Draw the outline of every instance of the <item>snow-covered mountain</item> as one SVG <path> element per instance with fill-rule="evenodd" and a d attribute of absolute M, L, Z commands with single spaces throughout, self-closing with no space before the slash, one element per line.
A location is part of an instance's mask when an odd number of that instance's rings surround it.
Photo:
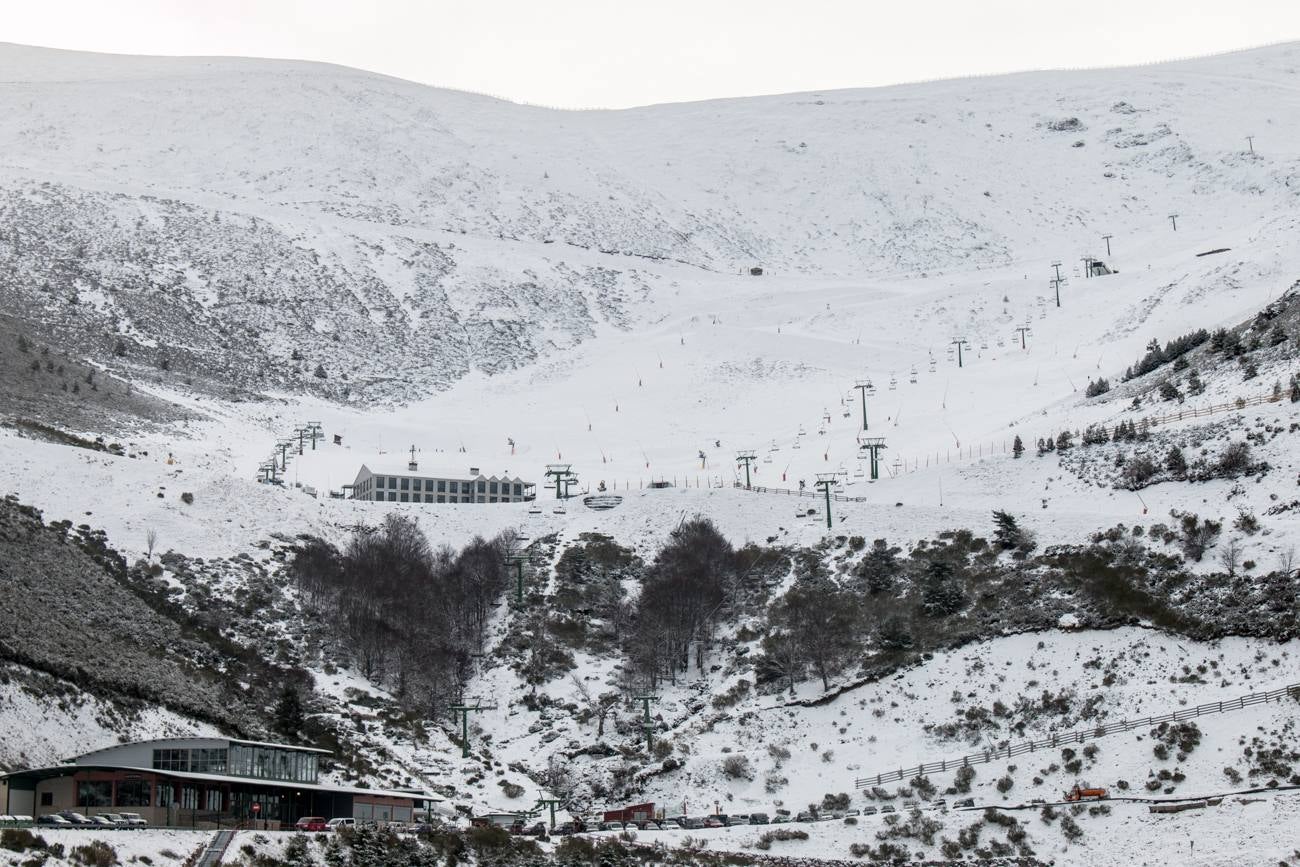
<path fill-rule="evenodd" d="M 983 80 L 591 112 L 547 111 L 320 64 L 222 59 L 169 59 L 89 55 L 7 45 L 0 47 L 0 247 L 4 298 L 45 332 L 99 355 L 217 377 L 253 389 L 307 389 L 355 399 L 411 399 L 445 388 L 474 370 L 492 374 L 524 366 L 604 332 L 660 320 L 676 290 L 717 302 L 716 279 L 756 265 L 802 282 L 829 278 L 885 284 L 960 269 L 1032 271 L 1040 288 L 1047 261 L 1102 254 L 1101 232 L 1113 234 L 1122 261 L 1134 254 L 1137 237 L 1169 226 L 1167 214 L 1179 212 L 1185 234 L 1245 230 L 1265 245 L 1294 231 L 1295 51 L 1289 45 L 1195 62 L 1091 73 L 1038 73 Z"/>
<path fill-rule="evenodd" d="M 43 511 L 47 536 L 120 551 L 104 568 L 162 629 L 206 626 L 178 667 L 231 642 L 307 683 L 318 718 L 337 728 L 349 778 L 434 787 L 465 808 L 528 806 L 535 794 L 565 792 L 574 810 L 633 795 L 691 812 L 796 809 L 852 789 L 855 776 L 1298 683 L 1294 562 L 1300 338 L 1300 45 L 1134 69 L 1053 73 L 595 112 L 554 112 L 313 63 L 88 55 L 0 45 L 0 449 L 8 494 Z M 515 530 L 529 538 L 528 607 L 500 599 L 464 691 L 499 705 L 474 719 L 474 756 L 461 760 L 444 714 L 415 719 L 386 671 L 369 680 L 287 569 L 306 535 L 338 546 L 391 513 L 412 518 L 435 548 Z M 1201 723 L 1205 743 L 1182 758 L 1159 758 L 1146 728 L 1098 739 L 1102 758 L 1048 755 L 982 767 L 970 793 L 979 803 L 1009 806 L 1056 794 L 1080 775 L 1164 796 L 1287 782 L 1294 705 L 1278 703 Z M 668 754 L 643 751 L 636 707 L 619 705 L 600 729 L 588 710 L 643 675 L 625 633 L 657 554 L 691 516 L 707 517 L 745 557 L 783 564 L 717 619 L 704 664 L 659 683 L 653 728 Z M 95 739 L 255 724 L 270 694 L 213 715 L 219 689 L 186 705 L 124 702 L 139 687 L 64 683 L 71 647 L 6 660 L 0 721 L 36 720 L 55 703 L 67 737 L 15 741 L 0 762 L 51 761 Z M 507 471 L 540 483 L 547 462 L 572 463 L 583 488 L 624 497 L 610 512 L 540 498 L 537 505 L 378 504 L 328 498 L 366 465 L 405 464 L 410 446 L 419 462 Z M 772 680 L 780 600 L 811 578 L 854 589 L 876 538 L 898 547 L 906 578 L 867 606 L 825 686 L 805 659 Z M 1059 863 L 1136 864 L 1135 846 L 1183 839 L 1135 804 L 1080 817 L 1082 843 L 1053 819 L 1025 821 L 1032 850 Z M 834 857 L 908 836 L 879 818 L 817 826 L 789 854 Z M 1290 857 L 1278 833 L 1253 838 L 1250 802 L 1214 813 L 1214 859 Z M 965 608 L 927 620 L 926 563 L 957 561 Z M 284 487 L 256 483 L 259 463 L 310 419 L 327 438 L 289 458 Z M 601 579 L 620 605 L 603 614 L 573 601 L 585 564 L 607 554 L 623 565 Z M 1020 557 L 988 548 L 992 509 L 1011 511 L 1038 544 Z M 940 837 L 906 845 L 936 859 L 969 821 L 948 815 Z M 913 647 L 884 647 L 885 616 L 917 626 Z M 830 531 L 822 500 L 790 492 L 835 473 Z M 753 450 L 752 482 L 779 492 L 738 491 L 737 450 Z M 1182 513 L 1218 523 L 1197 556 Z M 860 442 L 885 438 L 880 479 L 871 481 Z M 755 849 L 757 832 L 730 829 L 714 848 Z M 1283 825 L 1296 806 L 1279 793 L 1268 807 Z M 73 617 L 94 583 L 67 585 Z M 530 645 L 560 650 L 533 670 Z M 989 820 L 999 853 L 1015 836 Z M 1083 255 L 1117 273 L 1085 275 Z"/>

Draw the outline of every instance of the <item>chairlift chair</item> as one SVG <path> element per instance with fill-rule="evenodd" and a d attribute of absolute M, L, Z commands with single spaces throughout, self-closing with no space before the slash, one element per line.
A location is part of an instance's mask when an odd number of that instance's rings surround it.
<path fill-rule="evenodd" d="M 567 514 L 567 508 L 562 504 L 558 504 L 552 509 L 553 514 L 562 515 Z"/>

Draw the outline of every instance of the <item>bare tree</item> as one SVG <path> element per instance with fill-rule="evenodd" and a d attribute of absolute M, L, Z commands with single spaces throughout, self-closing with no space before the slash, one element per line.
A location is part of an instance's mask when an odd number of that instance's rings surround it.
<path fill-rule="evenodd" d="M 1285 578 L 1290 578 L 1295 570 L 1295 565 L 1296 549 L 1292 546 L 1278 554 L 1278 568 Z"/>
<path fill-rule="evenodd" d="M 157 539 L 157 531 L 153 528 L 149 528 L 146 532 L 147 560 L 151 562 Z"/>
<path fill-rule="evenodd" d="M 1219 562 L 1225 569 L 1230 577 L 1235 576 L 1235 573 L 1240 564 L 1241 552 L 1241 547 L 1238 541 L 1234 538 L 1228 541 L 1219 552 Z"/>

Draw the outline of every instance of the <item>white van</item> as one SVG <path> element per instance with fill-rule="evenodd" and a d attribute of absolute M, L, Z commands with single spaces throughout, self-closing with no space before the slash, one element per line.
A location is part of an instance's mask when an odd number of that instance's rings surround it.
<path fill-rule="evenodd" d="M 338 831 L 344 828 L 356 828 L 356 819 L 340 817 L 330 819 L 327 823 L 327 828 L 331 831 Z"/>

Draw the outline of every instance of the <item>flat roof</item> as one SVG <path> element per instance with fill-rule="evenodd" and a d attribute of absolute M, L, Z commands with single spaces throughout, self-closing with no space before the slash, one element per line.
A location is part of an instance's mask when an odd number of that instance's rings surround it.
<path fill-rule="evenodd" d="M 275 743 L 254 741 L 218 736 L 207 737 L 203 736 L 182 736 L 184 737 L 158 738 L 116 744 L 87 752 L 67 760 L 71 762 L 101 753 L 126 747 L 144 745 L 154 743 L 189 741 L 223 741 L 238 745 L 278 749 L 322 755 L 332 755 L 330 751 L 317 748 Z"/>
<path fill-rule="evenodd" d="M 237 782 L 281 788 L 359 795 L 375 795 L 385 797 L 405 798 L 441 802 L 443 799 L 431 793 L 415 791 L 304 783 L 229 775 L 160 770 L 151 768 L 113 765 L 66 765 L 17 771 L 0 774 L 0 780 L 18 777 L 36 777 L 40 779 L 49 779 L 87 770 L 112 771 L 147 774 L 199 782 Z"/>

